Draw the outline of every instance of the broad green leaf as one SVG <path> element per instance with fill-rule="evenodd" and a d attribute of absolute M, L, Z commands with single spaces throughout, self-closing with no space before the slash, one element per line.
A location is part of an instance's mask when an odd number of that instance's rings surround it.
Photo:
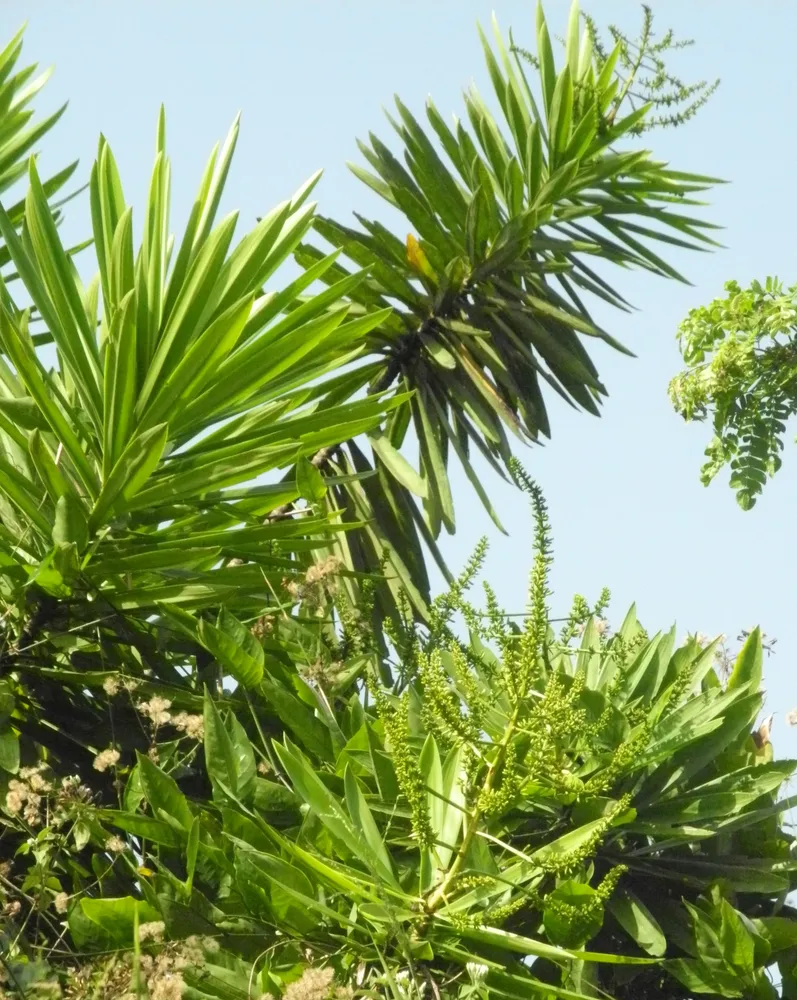
<path fill-rule="evenodd" d="M 322 721 L 316 717 L 312 710 L 278 682 L 271 679 L 268 675 L 264 674 L 260 684 L 264 698 L 270 710 L 274 711 L 283 723 L 308 752 L 314 754 L 323 760 L 327 758 L 331 748 L 329 731 Z"/>
<path fill-rule="evenodd" d="M 301 800 L 288 788 L 277 782 L 261 778 L 255 778 L 253 793 L 253 804 L 256 809 L 267 814 L 284 814 L 299 819 L 299 808 Z"/>
<path fill-rule="evenodd" d="M 234 795 L 237 791 L 238 771 L 236 756 L 232 740 L 214 701 L 206 690 L 204 701 L 204 745 L 206 769 L 214 790 L 214 798 L 224 800 L 228 798 L 228 791 Z"/>
<path fill-rule="evenodd" d="M 99 898 L 83 897 L 80 902 L 83 913 L 119 944 L 132 945 L 135 923 L 155 922 L 161 919 L 159 912 L 143 900 L 138 900 L 131 896 L 115 898 Z"/>
<path fill-rule="evenodd" d="M 239 800 L 245 803 L 249 801 L 253 793 L 256 774 L 256 765 L 254 753 L 251 743 L 235 712 L 231 711 L 228 715 L 227 724 L 235 762 L 236 778 L 234 787 Z"/>
<path fill-rule="evenodd" d="M 191 829 L 194 819 L 193 814 L 184 795 L 173 778 L 158 767 L 145 754 L 137 753 L 137 761 L 142 788 L 145 796 L 156 817 L 175 826 L 186 833 Z"/>
<path fill-rule="evenodd" d="M 341 890 L 354 900 L 373 899 L 371 882 L 369 877 L 350 867 L 344 866 L 339 860 L 332 863 L 325 862 L 318 855 L 305 850 L 293 841 L 271 830 L 270 834 L 286 856 L 293 858 L 307 870 L 320 878 L 329 886 Z"/>
<path fill-rule="evenodd" d="M 186 856 L 186 893 L 190 899 L 196 867 L 199 846 L 200 832 L 200 816 L 195 816 L 190 827 L 188 836 Z"/>
<path fill-rule="evenodd" d="M 245 688 L 255 687 L 262 680 L 264 665 L 263 649 L 250 633 L 249 640 L 243 639 L 240 630 L 245 630 L 230 613 L 222 610 L 219 616 L 218 627 L 211 625 L 205 618 L 199 621 L 197 632 L 199 640 L 218 662 L 223 669 Z"/>
<path fill-rule="evenodd" d="M 426 498 L 428 489 L 427 481 L 422 478 L 398 450 L 393 445 L 387 435 L 380 430 L 369 435 L 369 440 L 374 451 L 380 458 L 391 475 L 403 486 L 420 498 Z"/>
<path fill-rule="evenodd" d="M 449 752 L 442 766 L 442 793 L 444 798 L 442 819 L 437 852 L 440 870 L 447 871 L 460 836 L 467 810 L 466 792 L 467 784 L 467 773 L 465 767 L 465 752 L 461 743 Z"/>
<path fill-rule="evenodd" d="M 326 917 L 334 923 L 347 927 L 355 926 L 353 921 L 324 904 L 317 899 L 307 878 L 293 866 L 287 864 L 277 857 L 247 851 L 236 854 L 237 865 L 241 863 L 247 865 L 243 870 L 244 874 L 262 883 L 264 879 L 269 890 L 276 885 L 280 890 L 276 902 L 277 907 L 286 917 L 291 913 L 291 919 L 300 921 L 300 926 L 307 926 L 307 915 L 317 913 Z"/>
<path fill-rule="evenodd" d="M 309 933 L 318 923 L 318 917 L 314 914 L 312 904 L 304 904 L 303 900 L 313 900 L 313 887 L 304 874 L 277 857 L 241 850 L 236 851 L 235 862 L 236 875 L 240 884 L 243 897 L 255 912 L 263 908 L 263 903 L 267 900 L 268 908 L 279 923 L 305 934 Z M 265 900 L 252 895 L 252 889 L 264 894 Z M 256 901 L 253 907 L 253 897 Z"/>
<path fill-rule="evenodd" d="M 383 877 L 383 863 L 361 834 L 351 823 L 338 800 L 326 787 L 309 764 L 305 756 L 286 737 L 284 744 L 274 744 L 274 748 L 296 791 L 316 814 L 321 821 L 349 852 L 367 867 L 370 871 Z"/>
<path fill-rule="evenodd" d="M 752 922 L 756 929 L 769 943 L 773 954 L 782 951 L 791 949 L 797 946 L 797 923 L 791 918 L 779 916 L 769 916 L 754 919 Z"/>
<path fill-rule="evenodd" d="M 666 952 L 667 942 L 660 926 L 650 911 L 630 889 L 620 888 L 612 896 L 606 904 L 611 913 L 622 927 L 643 951 L 654 957 L 662 957 Z"/>
<path fill-rule="evenodd" d="M 18 773 L 20 762 L 20 755 L 19 738 L 17 734 L 6 722 L 0 723 L 0 770 L 13 774 Z"/>
<path fill-rule="evenodd" d="M 753 937 L 734 908 L 728 901 L 723 899 L 720 904 L 721 918 L 719 941 L 722 952 L 722 958 L 741 975 L 749 975 L 753 973 L 755 966 L 755 947 Z"/>
<path fill-rule="evenodd" d="M 316 466 L 305 457 L 299 456 L 296 467 L 296 485 L 300 496 L 310 503 L 318 503 L 324 499 L 327 489 L 323 477 Z"/>
<path fill-rule="evenodd" d="M 744 984 L 735 973 L 723 967 L 717 962 L 711 964 L 703 960 L 685 959 L 674 959 L 665 963 L 665 969 L 690 991 L 699 994 L 710 994 L 731 998 L 744 997 Z"/>
<path fill-rule="evenodd" d="M 74 544 L 80 553 L 87 547 L 89 537 L 88 524 L 85 510 L 76 495 L 70 490 L 62 494 L 57 500 L 52 538 L 54 545 Z"/>
<path fill-rule="evenodd" d="M 38 430 L 34 429 L 28 438 L 28 446 L 29 454 L 38 475 L 46 488 L 51 500 L 57 505 L 58 500 L 64 495 L 69 493 L 74 497 L 73 491 L 61 469 L 56 463 L 53 454 Z M 85 510 L 83 516 L 85 520 Z"/>
<path fill-rule="evenodd" d="M 184 835 L 177 829 L 175 824 L 130 811 L 103 809 L 98 814 L 99 818 L 133 835 L 151 842 L 173 848 L 181 848 L 184 844 Z"/>
<path fill-rule="evenodd" d="M 19 428 L 30 430 L 34 429 L 48 431 L 51 427 L 34 399 L 27 396 L 21 397 L 0 397 L 0 413 L 5 415 Z"/>

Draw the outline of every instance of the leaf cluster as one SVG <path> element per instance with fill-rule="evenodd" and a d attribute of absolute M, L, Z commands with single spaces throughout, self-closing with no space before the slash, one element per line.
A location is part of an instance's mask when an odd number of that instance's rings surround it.
<path fill-rule="evenodd" d="M 780 469 L 786 423 L 797 409 L 797 354 L 794 347 L 797 316 L 797 285 L 787 289 L 776 279 L 768 278 L 763 285 L 755 280 L 746 290 L 733 280 L 725 285 L 727 296 L 692 310 L 679 328 L 679 344 L 687 368 L 670 382 L 669 393 L 675 410 L 688 421 L 711 419 L 714 435 L 705 452 L 707 460 L 701 471 L 701 481 L 707 485 L 726 465 L 731 469 L 730 483 L 743 510 L 751 509 L 769 478 Z"/>
<path fill-rule="evenodd" d="M 324 989 L 410 997 L 432 981 L 442 995 L 587 996 L 598 990 L 638 996 L 663 974 L 669 991 L 705 989 L 723 996 L 775 995 L 764 970 L 778 961 L 789 976 L 797 940 L 797 924 L 784 898 L 797 885 L 791 839 L 779 819 L 792 802 L 779 796 L 796 763 L 773 760 L 771 745 L 750 735 L 763 700 L 761 634 L 750 632 L 725 686 L 714 671 L 714 647 L 690 638 L 676 649 L 674 630 L 649 637 L 631 609 L 616 633 L 590 607 L 579 598 L 561 636 L 553 631 L 549 607 L 550 528 L 537 486 L 515 467 L 534 504 L 538 541 L 525 621 L 510 625 L 488 589 L 484 613 L 465 598 L 479 560 L 436 605 L 435 626 L 426 631 L 409 620 L 395 640 L 406 670 L 388 685 L 374 668 L 366 686 L 337 690 L 303 677 L 295 661 L 224 619 L 217 624 L 219 663 L 260 663 L 263 675 L 233 691 L 192 693 L 190 710 L 201 718 L 201 737 L 174 736 L 178 707 L 134 692 L 135 710 L 150 733 L 148 752 L 117 745 L 111 787 L 65 793 L 54 753 L 6 780 L 7 795 L 23 783 L 29 803 L 39 776 L 41 801 L 61 819 L 40 828 L 6 806 L 6 825 L 21 832 L 14 868 L 44 929 L 63 893 L 69 947 L 94 954 L 130 954 L 142 925 L 157 925 L 172 948 L 205 938 L 214 944 L 180 972 L 194 997 L 223 997 L 252 988 L 292 998 L 291 982 L 323 973 Z M 129 698 L 122 675 L 104 690 L 112 723 Z M 6 685 L 7 718 L 13 728 L 26 724 L 19 689 Z M 458 612 L 469 626 L 460 637 L 451 622 Z M 140 939 L 145 955 L 163 947 Z"/>

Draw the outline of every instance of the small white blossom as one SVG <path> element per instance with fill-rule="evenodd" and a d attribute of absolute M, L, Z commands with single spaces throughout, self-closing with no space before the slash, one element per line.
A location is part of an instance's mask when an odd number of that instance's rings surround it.
<path fill-rule="evenodd" d="M 148 941 L 153 941 L 158 942 L 162 940 L 165 930 L 165 925 L 163 921 L 145 922 L 140 924 L 138 930 L 138 938 L 140 943 L 144 943 Z"/>
<path fill-rule="evenodd" d="M 21 812 L 23 808 L 25 799 L 25 794 L 19 790 L 15 789 L 11 789 L 7 792 L 6 799 L 6 807 L 10 813 L 17 814 Z"/>
<path fill-rule="evenodd" d="M 120 691 L 120 683 L 117 677 L 112 675 L 105 678 L 103 682 L 103 689 L 108 696 L 111 697 L 115 696 Z"/>
<path fill-rule="evenodd" d="M 179 972 L 170 972 L 156 979 L 150 990 L 150 996 L 151 1000 L 180 1000 L 183 994 L 184 982 L 183 978 Z"/>
<path fill-rule="evenodd" d="M 190 738 L 199 741 L 204 740 L 204 720 L 202 715 L 196 714 L 189 714 L 184 711 L 172 717 L 171 722 L 176 728 Z"/>
<path fill-rule="evenodd" d="M 149 718 L 155 727 L 166 724 L 171 720 L 171 716 L 168 710 L 171 706 L 171 701 L 163 698 L 155 694 L 149 701 L 143 702 L 139 702 L 137 705 L 139 712 Z"/>
<path fill-rule="evenodd" d="M 120 758 L 120 754 L 118 750 L 111 748 L 107 748 L 99 753 L 94 759 L 93 766 L 97 771 L 103 772 L 117 764 Z"/>
<path fill-rule="evenodd" d="M 484 980 L 490 969 L 485 964 L 474 962 L 468 962 L 466 965 L 466 969 L 474 985 L 480 985 Z"/>
<path fill-rule="evenodd" d="M 310 968 L 306 969 L 299 980 L 289 984 L 284 993 L 284 1000 L 324 1000 L 328 996 L 334 973 L 328 966 L 320 969 Z"/>

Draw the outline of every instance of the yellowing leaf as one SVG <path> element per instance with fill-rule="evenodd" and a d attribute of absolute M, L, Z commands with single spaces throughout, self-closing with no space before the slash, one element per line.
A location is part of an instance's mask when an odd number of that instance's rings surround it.
<path fill-rule="evenodd" d="M 408 233 L 407 240 L 407 258 L 408 262 L 413 269 L 421 275 L 433 281 L 436 281 L 436 276 L 420 244 L 414 235 Z"/>

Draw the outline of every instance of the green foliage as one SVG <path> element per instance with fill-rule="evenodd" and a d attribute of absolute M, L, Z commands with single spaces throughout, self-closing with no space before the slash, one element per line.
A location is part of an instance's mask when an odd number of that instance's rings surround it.
<path fill-rule="evenodd" d="M 430 105 L 433 141 L 400 105 L 408 174 L 376 139 L 370 154 L 379 184 L 420 235 L 405 244 L 370 222 L 358 234 L 314 216 L 313 178 L 235 244 L 236 213 L 216 219 L 238 134 L 237 122 L 205 167 L 184 235 L 176 241 L 169 230 L 170 165 L 161 113 L 140 246 L 111 149 L 101 137 L 88 189 L 96 274 L 84 287 L 61 240 L 48 199 L 59 183 L 41 180 L 33 160 L 27 166 L 29 193 L 18 206 L 1 206 L 0 232 L 30 308 L 19 309 L 4 285 L 0 290 L 0 555 L 6 565 L 7 665 L 45 665 L 88 655 L 95 670 L 119 669 L 118 642 L 131 643 L 165 683 L 180 683 L 158 651 L 165 630 L 175 630 L 212 668 L 246 685 L 261 679 L 261 665 L 249 657 L 230 659 L 227 625 L 245 625 L 295 606 L 303 618 L 350 617 L 346 632 L 378 644 L 383 619 L 398 621 L 404 597 L 421 620 L 431 613 L 426 551 L 446 570 L 435 542 L 442 524 L 455 528 L 447 461 L 455 453 L 489 510 L 493 509 L 468 456 L 473 445 L 499 470 L 510 460 L 505 423 L 529 441 L 548 430 L 539 379 L 591 411 L 602 389 L 579 337 L 614 340 L 593 323 L 579 295 L 589 290 L 621 306 L 623 301 L 584 262 L 590 256 L 676 275 L 647 245 L 676 230 L 695 246 L 710 244 L 707 223 L 674 213 L 668 203 L 676 195 L 685 205 L 709 180 L 668 171 L 642 151 L 617 151 L 647 114 L 645 107 L 598 127 L 611 101 L 623 102 L 613 56 L 602 62 L 576 29 L 558 77 L 541 11 L 537 39 L 546 54 L 539 81 L 546 97 L 539 105 L 516 53 L 507 52 L 499 34 L 484 53 L 508 129 L 507 140 L 474 92 L 466 98 L 471 125 L 450 131 Z M 281 290 L 267 290 L 280 264 L 294 251 L 307 270 Z M 400 452 L 411 425 L 421 446 L 419 471 Z M 326 254 L 306 240 L 312 228 L 337 247 Z M 68 634 L 53 651 L 43 633 L 48 625 Z M 337 613 L 329 602 L 332 588 L 340 590 Z M 630 220 L 641 211 L 645 229 Z M 14 40 L 7 65 L 19 54 Z"/>
<path fill-rule="evenodd" d="M 690 958 L 671 960 L 666 966 L 687 988 L 696 993 L 718 994 L 727 997 L 778 998 L 778 993 L 766 975 L 766 966 L 779 958 L 788 960 L 797 940 L 797 924 L 778 916 L 749 920 L 729 903 L 715 886 L 709 897 L 701 897 L 696 904 L 688 906 L 691 925 L 691 940 L 686 947 Z"/>
<path fill-rule="evenodd" d="M 701 480 L 707 485 L 726 464 L 731 470 L 730 483 L 743 510 L 753 507 L 767 480 L 782 466 L 781 454 L 786 423 L 797 409 L 797 364 L 795 360 L 795 331 L 797 327 L 797 285 L 785 290 L 780 282 L 769 277 L 763 286 L 757 280 L 744 290 L 735 282 L 726 283 L 727 297 L 714 300 L 709 306 L 693 309 L 679 329 L 679 343 L 687 369 L 672 380 L 668 392 L 675 408 L 686 420 L 712 420 L 714 436 L 706 451 L 707 461 L 701 470 Z"/>
<path fill-rule="evenodd" d="M 268 604 L 290 565 L 291 538 L 312 533 L 323 536 L 327 519 L 308 509 L 306 519 L 277 525 L 259 523 L 279 504 L 308 491 L 316 503 L 319 485 L 251 486 L 252 480 L 334 442 L 376 427 L 390 405 L 377 398 L 335 404 L 323 375 L 362 353 L 364 334 L 381 320 L 379 312 L 349 321 L 341 297 L 364 276 L 359 275 L 310 300 L 282 319 L 274 300 L 290 305 L 306 282 L 300 278 L 276 297 L 261 289 L 310 224 L 314 206 L 305 203 L 315 180 L 277 208 L 230 252 L 236 213 L 213 225 L 239 129 L 236 122 L 222 150 L 211 157 L 182 241 L 173 250 L 168 231 L 169 162 L 165 155 L 165 124 L 161 116 L 143 243 L 134 253 L 131 222 L 110 148 L 101 138 L 90 186 L 94 243 L 100 273 L 83 289 L 60 242 L 33 162 L 26 205 L 29 240 L 18 238 L 6 212 L 0 209 L 0 225 L 12 258 L 56 348 L 58 365 L 49 373 L 29 334 L 29 315 L 6 298 L 0 313 L 0 338 L 7 358 L 1 392 L 8 405 L 2 428 L 2 551 L 50 596 L 79 596 L 122 611 L 151 614 L 160 603 L 183 609 L 215 608 L 222 600 L 251 612 Z M 11 423 L 20 400 L 27 408 L 29 428 Z"/>
<path fill-rule="evenodd" d="M 0 207 L 5 273 L 0 283 L 0 842 L 0 995 L 84 998 L 346 1000 L 390 995 L 391 1000 L 670 995 L 772 996 L 764 970 L 776 963 L 792 988 L 797 921 L 784 899 L 797 883 L 781 793 L 795 762 L 774 762 L 771 744 L 752 730 L 761 706 L 762 635 L 752 632 L 723 686 L 711 651 L 692 638 L 676 649 L 673 632 L 648 636 L 632 609 L 614 634 L 606 624 L 607 590 L 592 607 L 580 596 L 557 636 L 550 606 L 551 530 L 542 492 L 512 457 L 505 428 L 530 442 L 550 433 L 542 383 L 591 413 L 605 391 L 581 341 L 586 335 L 620 346 L 590 318 L 584 292 L 624 307 L 589 258 L 679 277 L 651 246 L 710 246 L 707 222 L 677 213 L 712 181 L 670 170 L 626 142 L 653 125 L 689 117 L 711 89 L 680 84 L 662 63 L 672 37 L 654 43 L 648 16 L 637 48 L 615 29 L 610 53 L 574 5 L 559 70 L 541 9 L 537 12 L 537 83 L 528 83 L 524 50 L 482 37 L 502 127 L 473 90 L 465 98 L 469 126 L 448 127 L 430 102 L 427 133 L 400 101 L 396 122 L 406 167 L 375 137 L 361 149 L 373 172 L 355 172 L 408 220 L 407 241 L 361 216 L 356 231 L 313 215 L 313 178 L 234 245 L 235 214 L 216 220 L 239 128 L 210 156 L 182 239 L 169 234 L 170 169 L 161 114 L 140 246 L 109 145 L 101 138 L 88 190 L 97 275 L 84 286 L 59 235 L 50 198 L 70 172 L 46 182 L 21 156 L 54 119 L 25 136 L 29 70 L 10 77 L 19 39 L 0 56 L 7 163 L 30 183 L 23 203 Z M 487 551 L 484 543 L 445 594 L 431 601 L 424 553 L 456 525 L 447 464 L 453 453 L 495 517 L 469 456 L 473 447 L 529 495 L 536 523 L 526 619 L 516 624 L 486 585 L 484 611 L 466 597 Z M 277 291 L 268 289 L 280 264 L 294 252 L 305 272 Z M 411 427 L 420 446 L 417 470 L 401 451 Z M 20 309 L 8 290 L 15 276 L 32 306 Z"/>
<path fill-rule="evenodd" d="M 488 586 L 484 613 L 465 597 L 485 552 L 483 546 L 450 591 L 435 600 L 431 626 L 421 630 L 410 617 L 393 634 L 389 675 L 372 662 L 366 683 L 337 689 L 324 678 L 304 682 L 296 663 L 263 650 L 263 679 L 246 689 L 203 694 L 203 718 L 192 724 L 193 739 L 173 740 L 179 721 L 170 704 L 153 698 L 138 706 L 139 719 L 152 730 L 149 754 L 103 753 L 94 762 L 114 773 L 116 793 L 63 784 L 52 756 L 6 780 L 5 824 L 22 831 L 10 885 L 25 886 L 16 920 L 39 914 L 39 943 L 46 951 L 64 907 L 68 913 L 68 946 L 96 955 L 83 972 L 98 976 L 109 951 L 123 957 L 137 936 L 151 997 L 163 977 L 179 974 L 192 997 L 275 995 L 301 1000 L 292 983 L 318 988 L 317 998 L 377 993 L 409 998 L 433 981 L 442 997 L 501 996 L 646 996 L 656 983 L 674 998 L 701 991 L 724 996 L 777 996 L 764 971 L 779 962 L 787 974 L 794 963 L 797 921 L 784 899 L 797 884 L 791 837 L 779 822 L 792 800 L 778 798 L 797 762 L 773 760 L 771 745 L 750 736 L 761 707 L 762 634 L 751 632 L 725 687 L 714 672 L 715 649 L 690 638 L 676 649 L 673 631 L 649 637 L 631 610 L 616 633 L 579 597 L 561 636 L 552 629 L 548 575 L 552 554 L 548 516 L 538 486 L 514 463 L 512 472 L 532 501 L 537 526 L 527 617 L 517 625 L 500 610 Z M 112 721 L 123 708 L 122 691 L 108 703 Z M 113 974 L 134 976 L 135 954 Z M 455 614 L 467 625 L 463 635 L 452 627 Z M 46 808 L 54 818 L 47 826 L 36 822 Z M 52 976 L 63 974 L 51 954 Z M 280 710 L 280 696 L 297 706 Z"/>
<path fill-rule="evenodd" d="M 0 119 L 2 123 L 0 134 L 0 196 L 6 198 L 11 194 L 19 180 L 24 177 L 29 159 L 38 159 L 38 142 L 58 123 L 66 108 L 66 104 L 44 119 L 36 120 L 31 104 L 51 76 L 51 69 L 36 76 L 37 65 L 18 67 L 23 45 L 24 27 L 17 32 L 0 52 Z M 56 224 L 62 216 L 61 208 L 73 195 L 64 196 L 57 204 L 52 201 L 74 174 L 77 165 L 76 161 L 43 182 L 44 197 L 49 201 L 53 220 Z M 16 279 L 8 244 L 0 241 L 0 272 L 7 283 Z M 20 230 L 25 214 L 25 201 L 20 199 L 6 208 L 10 223 L 16 231 Z M 16 415 L 24 422 L 25 416 L 18 410 Z"/>
<path fill-rule="evenodd" d="M 666 71 L 662 60 L 673 39 L 652 40 L 648 14 L 638 48 L 615 30 L 611 50 L 603 48 L 590 20 L 582 32 L 578 4 L 573 4 L 563 59 L 557 63 L 541 6 L 537 9 L 535 74 L 528 74 L 527 52 L 505 41 L 495 22 L 491 39 L 480 33 L 498 116 L 472 86 L 464 95 L 465 119 L 448 123 L 429 99 L 423 123 L 397 97 L 396 114 L 387 116 L 399 140 L 396 152 L 374 134 L 358 145 L 366 166 L 352 164 L 355 175 L 403 218 L 405 228 L 396 232 L 358 213 L 355 228 L 321 216 L 314 223 L 315 234 L 342 254 L 321 280 L 344 281 L 351 268 L 368 268 L 368 277 L 349 293 L 356 313 L 394 306 L 368 336 L 370 391 L 394 386 L 415 391 L 389 418 L 382 434 L 371 438 L 372 456 L 349 444 L 329 456 L 329 467 L 339 474 L 376 470 L 378 478 L 334 490 L 334 502 L 370 524 L 365 534 L 339 541 L 339 555 L 350 570 L 364 570 L 384 556 L 394 578 L 376 588 L 379 614 L 392 614 L 401 589 L 421 616 L 428 612 L 429 592 L 422 556 L 427 547 L 450 579 L 435 543 L 443 527 L 452 534 L 457 520 L 448 471 L 451 460 L 460 463 L 491 518 L 503 530 L 471 456 L 477 453 L 502 475 L 512 452 L 506 430 L 527 444 L 551 435 L 546 396 L 552 391 L 572 405 L 597 415 L 605 389 L 585 345 L 596 340 L 626 350 L 591 317 L 590 297 L 627 309 L 625 299 L 606 281 L 604 263 L 681 278 L 661 256 L 656 245 L 709 249 L 713 225 L 689 213 L 712 179 L 672 170 L 632 142 L 646 127 L 688 119 L 712 91 L 703 85 L 685 86 Z M 301 243 L 295 257 L 305 268 L 315 267 L 328 252 L 315 241 Z M 396 454 L 412 429 L 420 447 L 418 472 Z"/>
<path fill-rule="evenodd" d="M 307 461 L 321 448 L 377 428 L 403 395 L 349 399 L 336 397 L 357 374 L 365 333 L 381 319 L 379 312 L 352 319 L 343 297 L 364 275 L 357 275 L 286 312 L 313 279 L 303 275 L 276 294 L 262 288 L 310 226 L 314 206 L 307 202 L 315 177 L 233 246 L 235 215 L 215 221 L 238 132 L 237 122 L 208 162 L 184 236 L 175 244 L 169 234 L 169 162 L 165 154 L 165 120 L 161 114 L 142 243 L 134 248 L 132 222 L 111 151 L 101 138 L 88 192 L 98 274 L 84 287 L 59 236 L 34 160 L 29 161 L 24 229 L 17 233 L 13 211 L 0 205 L 0 230 L 32 308 L 19 309 L 0 279 L 0 598 L 4 625 L 0 653 L 0 767 L 11 776 L 46 759 L 59 796 L 63 778 L 95 793 L 97 760 L 109 779 L 116 761 L 152 750 L 169 733 L 169 758 L 194 759 L 200 730 L 203 686 L 220 689 L 227 678 L 247 690 L 264 684 L 266 652 L 250 628 L 265 634 L 274 616 L 284 619 L 285 644 L 312 665 L 337 657 L 338 640 L 327 618 L 311 626 L 290 619 L 296 589 L 322 604 L 344 570 L 327 552 L 330 537 L 343 528 L 321 504 L 328 487 L 342 483 Z M 296 726 L 311 728 L 313 711 L 272 679 L 278 710 Z M 30 827 L 43 823 L 35 788 L 15 777 Z M 80 812 L 67 839 L 80 852 L 91 834 Z M 292 519 L 270 515 L 302 495 L 308 501 Z M 252 481 L 281 469 L 288 473 L 282 482 L 263 484 Z M 46 333 L 32 334 L 33 309 L 46 325 Z M 175 841 L 167 818 L 150 820 L 167 828 L 160 836 Z M 228 737 L 237 755 L 241 734 L 234 725 Z M 271 659 L 286 654 L 274 637 Z M 315 270 L 316 277 L 333 262 L 334 254 Z"/>

